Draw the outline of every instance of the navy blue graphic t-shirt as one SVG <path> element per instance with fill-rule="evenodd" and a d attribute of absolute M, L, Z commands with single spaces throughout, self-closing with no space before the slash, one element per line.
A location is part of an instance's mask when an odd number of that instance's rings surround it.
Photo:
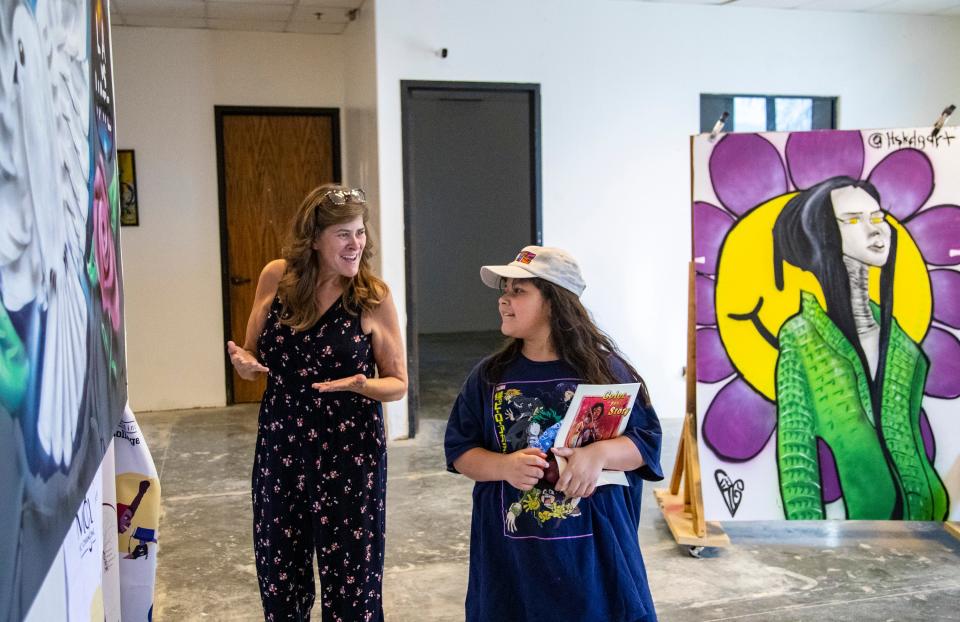
<path fill-rule="evenodd" d="M 466 603 L 466 621 L 550 619 L 607 622 L 644 622 L 656 620 L 637 537 L 643 480 L 663 480 L 660 463 L 661 426 L 644 390 L 636 400 L 624 435 L 634 442 L 644 459 L 644 466 L 626 475 L 631 486 L 600 486 L 590 498 L 568 500 L 544 480 L 527 493 L 504 482 L 476 482 L 473 494 L 469 581 Z M 528 447 L 549 447 L 580 380 L 572 368 L 562 361 L 534 362 L 521 356 L 506 368 L 503 382 L 489 385 L 481 377 L 480 364 L 470 373 L 451 411 L 445 438 L 447 469 L 456 473 L 453 464 L 464 452 L 477 447 L 506 454 Z M 621 361 L 613 359 L 613 368 L 619 382 L 633 382 Z"/>

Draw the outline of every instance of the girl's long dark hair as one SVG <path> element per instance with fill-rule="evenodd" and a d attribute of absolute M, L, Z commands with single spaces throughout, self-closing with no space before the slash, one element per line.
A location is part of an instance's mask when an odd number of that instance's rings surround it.
<path fill-rule="evenodd" d="M 642 382 L 641 377 L 619 351 L 612 339 L 598 328 L 578 297 L 570 291 L 539 278 L 525 279 L 540 291 L 550 309 L 550 333 L 553 346 L 561 360 L 571 365 L 583 381 L 590 384 L 607 384 L 624 382 L 615 376 L 611 367 L 611 360 L 614 356 L 622 362 L 633 382 Z M 499 350 L 485 360 L 481 368 L 481 376 L 486 383 L 494 384 L 501 381 L 506 367 L 520 356 L 523 345 L 523 339 L 509 338 Z"/>
<path fill-rule="evenodd" d="M 846 187 L 855 187 L 865 191 L 880 204 L 880 194 L 871 183 L 839 175 L 826 180 L 798 194 L 788 201 L 778 217 L 773 229 L 775 282 L 778 289 L 783 291 L 783 261 L 814 274 L 822 289 L 827 307 L 825 312 L 858 353 L 865 370 L 870 369 L 860 344 L 852 309 L 848 272 L 843 260 L 841 235 L 830 194 L 834 190 Z M 880 340 L 881 350 L 876 382 L 881 380 L 892 316 L 893 298 L 893 284 L 897 246 L 896 230 L 891 227 L 890 249 L 886 265 L 881 268 L 880 292 L 881 330 Z"/>

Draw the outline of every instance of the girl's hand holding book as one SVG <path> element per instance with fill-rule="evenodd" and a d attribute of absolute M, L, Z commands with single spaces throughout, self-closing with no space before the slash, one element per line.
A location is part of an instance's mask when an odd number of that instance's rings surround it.
<path fill-rule="evenodd" d="M 560 475 L 556 486 L 556 490 L 563 493 L 567 498 L 588 497 L 594 492 L 597 480 L 603 468 L 605 459 L 599 442 L 590 445 L 576 448 L 560 447 L 551 448 L 554 454 L 566 460 L 566 464 Z"/>
<path fill-rule="evenodd" d="M 501 479 L 508 482 L 512 487 L 525 491 L 530 490 L 543 476 L 548 464 L 545 453 L 536 448 L 530 447 L 502 456 L 501 469 Z"/>

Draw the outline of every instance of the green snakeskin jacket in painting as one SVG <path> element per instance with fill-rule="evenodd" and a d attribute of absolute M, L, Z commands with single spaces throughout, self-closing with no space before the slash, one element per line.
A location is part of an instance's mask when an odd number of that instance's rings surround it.
<path fill-rule="evenodd" d="M 802 292 L 801 311 L 786 322 L 780 330 L 776 380 L 778 415 L 777 449 L 780 490 L 787 519 L 807 520 L 825 518 L 818 454 L 818 437 L 831 447 L 848 519 L 877 519 L 944 520 L 949 509 L 946 490 L 926 455 L 919 425 L 920 408 L 928 367 L 927 358 L 894 320 L 891 327 L 881 394 L 880 423 L 876 428 L 868 376 L 856 351 L 810 293 Z M 871 304 L 875 317 L 879 318 L 879 309 Z"/>

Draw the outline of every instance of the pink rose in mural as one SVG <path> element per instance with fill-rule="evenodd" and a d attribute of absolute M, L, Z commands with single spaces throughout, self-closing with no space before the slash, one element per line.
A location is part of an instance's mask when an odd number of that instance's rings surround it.
<path fill-rule="evenodd" d="M 118 286 L 115 241 L 111 218 L 111 208 L 104 177 L 102 158 L 98 158 L 95 174 L 93 207 L 94 217 L 94 235 L 95 257 L 101 293 L 102 307 L 114 331 L 120 332 L 120 291 Z"/>

